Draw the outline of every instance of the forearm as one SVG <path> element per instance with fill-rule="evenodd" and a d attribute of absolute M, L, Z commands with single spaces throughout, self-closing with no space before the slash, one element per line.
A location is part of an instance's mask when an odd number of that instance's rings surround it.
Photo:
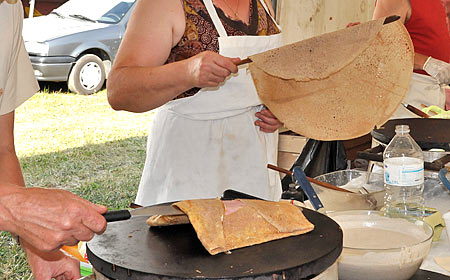
<path fill-rule="evenodd" d="M 11 202 L 11 198 L 16 196 L 12 194 L 18 193 L 24 190 L 25 188 L 21 186 L 5 183 L 0 182 L 0 231 L 8 231 L 15 234 L 17 233 L 16 229 L 14 226 L 14 217 L 11 212 L 11 209 L 8 208 L 6 202 Z"/>
<path fill-rule="evenodd" d="M 9 231 L 15 233 L 15 230 L 13 220 L 13 216 L 10 211 L 6 206 L 6 202 L 10 200 L 10 195 L 22 191 L 24 188 L 24 182 L 19 163 L 14 148 L 1 148 L 0 151 L 0 220 L 0 230 L 4 230 Z"/>
<path fill-rule="evenodd" d="M 423 70 L 423 67 L 425 63 L 428 58 L 428 56 L 415 52 L 414 61 L 414 70 Z"/>
<path fill-rule="evenodd" d="M 107 86 L 108 90 L 108 100 L 114 110 L 125 110 L 133 112 L 143 112 L 151 110 L 160 106 L 175 98 L 175 97 L 194 86 L 185 60 L 156 67 L 140 67 L 128 66 L 117 68 L 113 68 L 108 78 Z"/>
<path fill-rule="evenodd" d="M 17 185 L 24 186 L 24 182 L 18 159 L 16 154 L 14 140 L 14 111 L 0 116 L 0 183 L 7 183 Z"/>
<path fill-rule="evenodd" d="M 20 166 L 18 159 L 16 155 L 15 150 L 11 149 L 0 149 L 0 173 L 1 183 L 7 183 L 21 186 L 25 185 Z"/>
<path fill-rule="evenodd" d="M 26 253 L 28 262 L 35 278 L 36 279 L 78 279 L 81 277 L 80 272 L 79 261 L 65 254 L 61 250 L 57 250 L 50 252 L 44 252 L 40 251 L 24 240 L 21 239 L 22 247 Z"/>

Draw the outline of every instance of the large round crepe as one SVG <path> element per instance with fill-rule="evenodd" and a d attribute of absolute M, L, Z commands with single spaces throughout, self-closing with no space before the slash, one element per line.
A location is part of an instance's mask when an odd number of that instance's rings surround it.
<path fill-rule="evenodd" d="M 379 19 L 302 41 L 250 57 L 253 62 L 249 67 L 259 96 L 263 102 L 287 128 L 307 137 L 319 140 L 342 140 L 355 138 L 369 133 L 375 126 L 379 126 L 386 122 L 400 104 L 408 89 L 412 74 L 414 53 L 412 42 L 406 29 L 399 21 L 383 25 L 384 19 Z"/>

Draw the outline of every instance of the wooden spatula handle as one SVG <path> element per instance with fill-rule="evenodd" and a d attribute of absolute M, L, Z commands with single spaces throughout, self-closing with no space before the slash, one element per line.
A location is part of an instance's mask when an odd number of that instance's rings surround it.
<path fill-rule="evenodd" d="M 352 193 L 354 192 L 335 186 L 325 182 L 319 181 L 319 180 L 308 177 L 307 176 L 308 181 L 309 181 L 316 184 L 326 188 L 348 193 Z M 284 173 L 288 175 L 293 175 L 293 172 L 289 170 L 284 169 L 273 165 L 269 164 L 266 166 L 270 169 L 278 171 Z"/>
<path fill-rule="evenodd" d="M 253 61 L 249 58 L 245 58 L 247 59 L 244 59 L 237 63 L 235 64 L 238 66 L 249 63 L 250 63 Z"/>
<path fill-rule="evenodd" d="M 404 107 L 415 114 L 421 117 L 425 118 L 429 118 L 430 116 L 424 112 L 417 108 L 409 104 L 403 104 Z"/>

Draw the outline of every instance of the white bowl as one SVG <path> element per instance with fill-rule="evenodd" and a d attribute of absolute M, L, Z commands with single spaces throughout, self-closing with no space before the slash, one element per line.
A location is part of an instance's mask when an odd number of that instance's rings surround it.
<path fill-rule="evenodd" d="M 328 215 L 340 225 L 343 230 L 343 237 L 344 241 L 342 254 L 338 260 L 339 279 L 346 280 L 377 280 L 381 279 L 388 280 L 405 280 L 411 278 L 419 268 L 422 262 L 429 252 L 431 245 L 433 233 L 433 229 L 427 224 L 421 221 L 413 223 L 405 219 L 384 217 L 379 211 L 373 211 L 354 210 L 350 211 L 343 211 L 328 213 Z"/>

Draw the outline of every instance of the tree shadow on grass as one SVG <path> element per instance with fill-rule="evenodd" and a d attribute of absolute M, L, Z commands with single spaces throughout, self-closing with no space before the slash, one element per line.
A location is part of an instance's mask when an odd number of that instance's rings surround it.
<path fill-rule="evenodd" d="M 69 92 L 69 90 L 66 82 L 43 82 L 39 81 L 39 84 L 40 90 L 45 92 L 52 93 L 65 93 Z"/>
<path fill-rule="evenodd" d="M 31 186 L 51 188 L 60 188 L 68 190 L 92 202 L 105 205 L 110 209 L 117 209 L 126 208 L 135 198 L 145 160 L 146 137 L 133 137 L 125 139 L 98 144 L 87 145 L 56 152 L 43 154 L 20 158 L 23 172 L 27 186 Z"/>
<path fill-rule="evenodd" d="M 45 92 L 52 93 L 66 93 L 77 94 L 72 92 L 68 89 L 68 86 L 66 82 L 46 82 L 40 81 L 38 82 L 39 84 L 40 90 Z M 102 87 L 99 91 L 106 89 L 106 80 Z"/>

